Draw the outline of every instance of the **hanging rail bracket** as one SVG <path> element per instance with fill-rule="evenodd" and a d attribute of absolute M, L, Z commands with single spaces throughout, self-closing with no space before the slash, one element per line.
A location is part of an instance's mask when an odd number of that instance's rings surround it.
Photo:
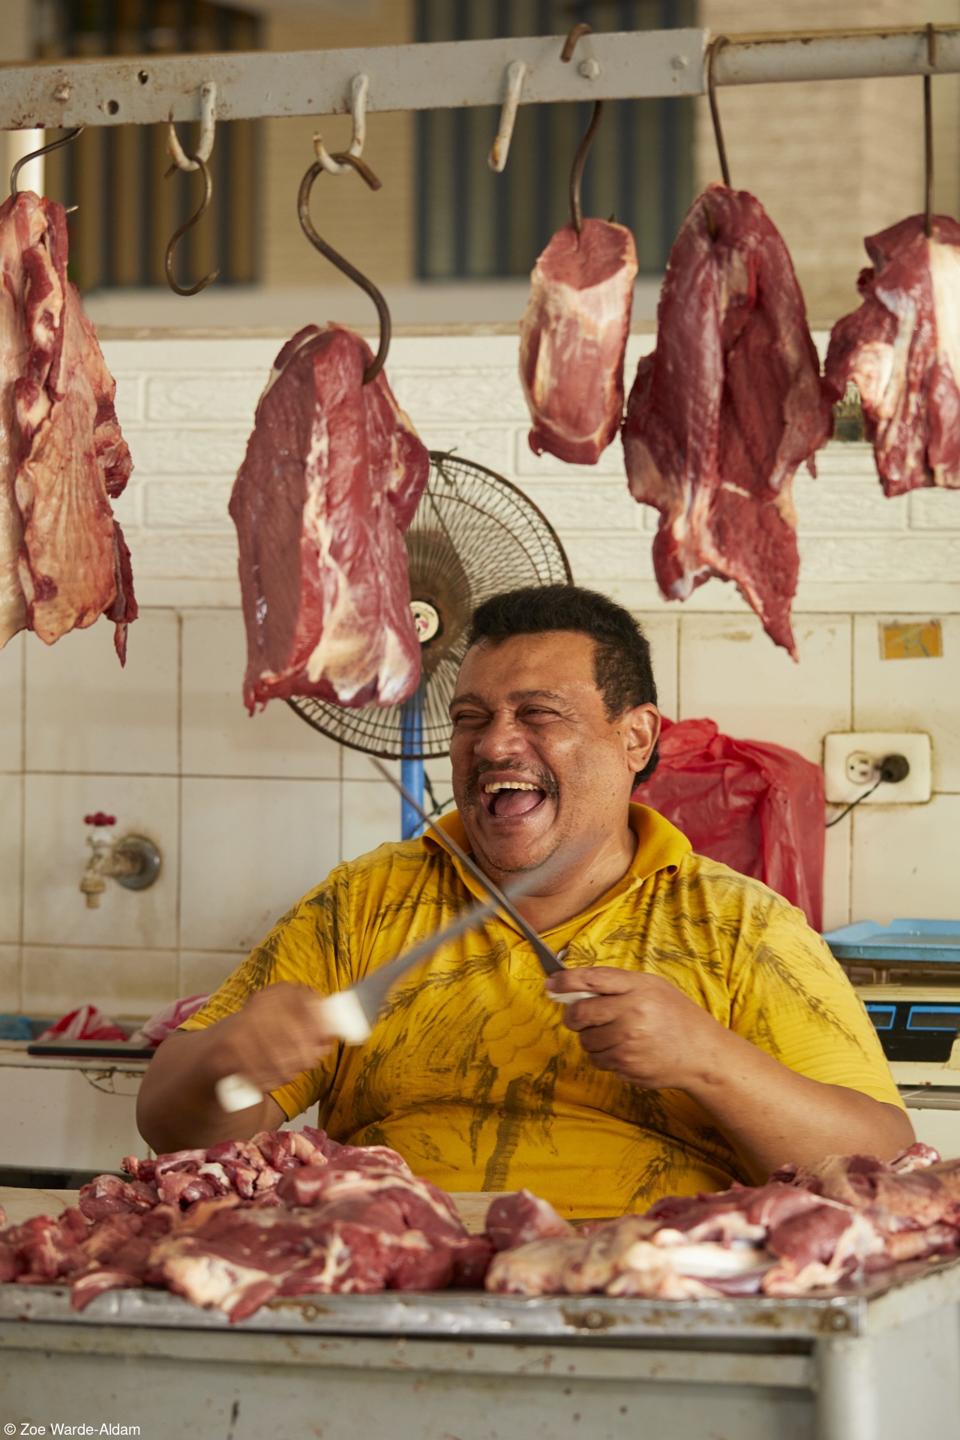
<path fill-rule="evenodd" d="M 563 35 L 319 51 L 162 55 L 0 66 L 0 129 L 50 128 L 182 122 L 201 120 L 200 90 L 207 81 L 217 85 L 217 120 L 349 113 L 352 79 L 360 73 L 370 76 L 369 112 L 501 106 L 506 71 L 513 61 L 527 65 L 521 104 L 695 95 L 704 93 L 704 60 L 711 32 L 701 29 L 592 34 L 580 43 L 598 68 L 587 76 L 580 66 L 560 62 Z M 922 28 L 730 37 L 715 60 L 717 86 L 923 74 L 928 66 L 926 33 Z M 943 74 L 960 72 L 960 27 L 937 27 L 937 72 Z"/>

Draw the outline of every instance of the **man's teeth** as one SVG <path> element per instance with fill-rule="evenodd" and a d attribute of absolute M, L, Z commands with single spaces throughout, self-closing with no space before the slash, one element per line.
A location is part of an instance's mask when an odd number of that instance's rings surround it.
<path fill-rule="evenodd" d="M 502 790 L 525 790 L 530 791 L 541 790 L 540 786 L 524 782 L 496 782 L 491 784 L 482 786 L 485 794 L 495 794 Z"/>

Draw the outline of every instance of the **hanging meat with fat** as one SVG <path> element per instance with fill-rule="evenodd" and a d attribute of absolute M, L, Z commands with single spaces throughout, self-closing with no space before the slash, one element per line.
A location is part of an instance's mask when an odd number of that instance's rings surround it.
<path fill-rule="evenodd" d="M 528 441 L 535 454 L 548 452 L 569 463 L 594 464 L 615 437 L 622 421 L 624 397 L 623 365 L 630 320 L 634 282 L 638 268 L 634 237 L 625 226 L 594 219 L 583 220 L 579 235 L 571 224 L 555 233 L 533 269 L 531 295 L 521 323 L 521 380 L 533 422 Z"/>
<path fill-rule="evenodd" d="M 807 323 L 803 298 L 784 241 L 754 196 L 715 184 L 695 201 L 673 246 L 659 305 L 656 350 L 641 360 L 629 399 L 623 435 L 628 481 L 635 500 L 657 507 L 661 517 L 653 548 L 655 575 L 665 598 L 683 600 L 712 576 L 733 581 L 772 639 L 796 656 L 789 614 L 799 569 L 791 486 L 797 467 L 805 461 L 814 474 L 813 455 L 832 433 L 831 405 Z"/>
<path fill-rule="evenodd" d="M 103 613 L 115 623 L 115 645 L 122 663 L 125 658 L 127 624 L 137 616 L 128 549 L 109 503 L 123 492 L 132 467 L 114 408 L 115 383 L 106 368 L 93 327 L 84 315 L 77 291 L 66 279 L 67 237 L 64 207 L 23 191 L 0 206 L 0 267 L 4 281 L 0 301 L 0 647 L 21 628 L 33 629 L 47 645 L 72 629 L 88 627 Z"/>
<path fill-rule="evenodd" d="M 305 694 L 347 707 L 398 704 L 415 692 L 420 676 L 420 649 L 411 614 L 404 532 L 409 524 L 428 476 L 429 455 L 381 374 L 364 386 L 363 374 L 374 358 L 364 340 L 343 327 L 308 325 L 283 346 L 257 408 L 255 424 L 229 504 L 239 537 L 239 567 L 248 650 L 243 699 L 251 712 L 271 699 Z"/>
<path fill-rule="evenodd" d="M 926 236 L 924 215 L 915 215 L 864 241 L 872 266 L 862 270 L 857 282 L 864 303 L 834 325 L 826 362 L 826 377 L 838 399 L 852 380 L 860 393 L 868 438 L 872 441 L 881 484 L 887 496 L 895 496 L 923 486 L 960 487 L 960 223 L 946 216 L 931 217 L 931 234 Z"/>

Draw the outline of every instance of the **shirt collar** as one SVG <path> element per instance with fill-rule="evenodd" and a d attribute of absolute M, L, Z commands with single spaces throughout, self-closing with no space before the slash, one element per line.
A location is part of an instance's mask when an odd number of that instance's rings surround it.
<path fill-rule="evenodd" d="M 660 871 L 675 872 L 684 857 L 693 848 L 686 836 L 654 809 L 630 802 L 628 821 L 637 839 L 636 850 L 627 871 L 620 881 L 596 900 L 578 919 L 583 920 L 605 908 L 628 889 L 639 885 Z M 428 832 L 423 835 L 422 842 L 428 850 L 435 851 L 443 848 L 468 891 L 478 899 L 488 898 L 480 883 L 466 870 L 461 861 L 440 839 Z M 434 822 L 441 834 L 449 834 L 460 847 L 469 852 L 469 841 L 459 812 L 454 810 Z"/>

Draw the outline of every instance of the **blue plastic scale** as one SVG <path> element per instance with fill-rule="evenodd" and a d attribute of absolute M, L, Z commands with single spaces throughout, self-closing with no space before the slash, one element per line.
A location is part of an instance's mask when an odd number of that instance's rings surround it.
<path fill-rule="evenodd" d="M 854 983 L 879 1034 L 888 1059 L 940 1062 L 948 1058 L 960 1028 L 960 921 L 909 919 L 896 919 L 885 925 L 866 920 L 828 932 L 823 937 Z"/>

